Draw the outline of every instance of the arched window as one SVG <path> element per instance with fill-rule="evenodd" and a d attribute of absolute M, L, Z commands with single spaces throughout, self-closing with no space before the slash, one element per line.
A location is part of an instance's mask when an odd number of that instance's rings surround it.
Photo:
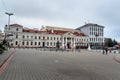
<path fill-rule="evenodd" d="M 52 42 L 50 42 L 50 46 L 52 46 Z"/>
<path fill-rule="evenodd" d="M 43 40 L 45 40 L 45 37 L 43 35 Z"/>
<path fill-rule="evenodd" d="M 29 45 L 29 42 L 27 40 L 26 45 Z"/>
<path fill-rule="evenodd" d="M 23 36 L 23 40 L 25 38 L 24 34 Z"/>
<path fill-rule="evenodd" d="M 47 42 L 47 46 L 49 46 L 49 42 Z"/>
<path fill-rule="evenodd" d="M 24 42 L 22 42 L 22 45 L 24 45 Z"/>
<path fill-rule="evenodd" d="M 47 37 L 47 40 L 49 40 L 49 37 Z"/>
<path fill-rule="evenodd" d="M 41 39 L 40 35 L 39 38 L 40 39 Z"/>
<path fill-rule="evenodd" d="M 31 42 L 31 45 L 33 45 L 33 42 Z"/>
<path fill-rule="evenodd" d="M 35 42 L 35 45 L 37 45 L 37 42 Z"/>
<path fill-rule="evenodd" d="M 16 28 L 16 31 L 19 31 L 19 28 Z"/>
<path fill-rule="evenodd" d="M 56 39 L 54 36 L 54 41 Z"/>
<path fill-rule="evenodd" d="M 35 39 L 37 39 L 37 36 L 35 36 Z"/>
<path fill-rule="evenodd" d="M 18 45 L 18 41 L 16 41 L 15 44 Z"/>
<path fill-rule="evenodd" d="M 16 38 L 18 38 L 18 35 L 16 35 Z"/>
<path fill-rule="evenodd" d="M 40 46 L 40 41 L 39 44 Z"/>
<path fill-rule="evenodd" d="M 29 36 L 26 37 L 29 38 Z"/>

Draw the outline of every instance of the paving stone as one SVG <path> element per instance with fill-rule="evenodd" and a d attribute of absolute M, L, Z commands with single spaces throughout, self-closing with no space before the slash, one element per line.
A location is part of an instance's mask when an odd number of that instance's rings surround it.
<path fill-rule="evenodd" d="M 120 80 L 120 64 L 115 62 L 113 59 L 113 57 L 118 56 L 114 54 L 103 55 L 101 52 L 97 52 L 82 50 L 79 52 L 72 52 L 52 51 L 42 51 L 38 49 L 16 49 L 16 53 L 5 70 L 0 77 L 0 80 Z"/>

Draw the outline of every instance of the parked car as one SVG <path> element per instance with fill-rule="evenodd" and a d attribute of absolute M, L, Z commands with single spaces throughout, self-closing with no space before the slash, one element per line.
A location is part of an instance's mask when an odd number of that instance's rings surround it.
<path fill-rule="evenodd" d="M 107 47 L 109 48 L 107 49 L 112 51 L 113 50 L 117 50 L 117 48 L 115 47 Z"/>

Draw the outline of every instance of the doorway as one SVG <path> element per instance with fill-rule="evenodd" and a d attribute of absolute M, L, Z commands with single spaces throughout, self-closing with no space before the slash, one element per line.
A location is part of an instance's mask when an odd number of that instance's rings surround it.
<path fill-rule="evenodd" d="M 67 48 L 70 49 L 71 47 L 70 48 L 70 43 L 67 43 Z"/>
<path fill-rule="evenodd" d="M 45 47 L 45 42 L 43 42 L 42 45 L 42 47 Z"/>

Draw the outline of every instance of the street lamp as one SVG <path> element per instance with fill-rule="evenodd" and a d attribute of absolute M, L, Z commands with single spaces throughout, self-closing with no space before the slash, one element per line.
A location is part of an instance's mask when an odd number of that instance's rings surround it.
<path fill-rule="evenodd" d="M 14 14 L 12 13 L 6 13 L 8 12 L 4 13 L 8 15 L 8 27 L 10 30 L 10 25 L 9 27 L 10 23 L 10 16 Z"/>
<path fill-rule="evenodd" d="M 4 13 L 8 15 L 8 27 L 10 31 L 10 16 L 14 14 L 12 13 L 5 12 L 7 13 Z M 3 44 L 6 44 L 7 41 L 6 40 L 7 35 L 5 31 L 5 37 L 3 41 Z"/>

